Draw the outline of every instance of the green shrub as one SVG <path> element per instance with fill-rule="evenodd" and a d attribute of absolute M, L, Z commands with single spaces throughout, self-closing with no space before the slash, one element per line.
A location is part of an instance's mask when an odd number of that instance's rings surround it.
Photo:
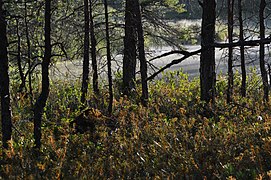
<path fill-rule="evenodd" d="M 76 82 L 72 83 L 63 81 L 53 83 L 43 122 L 42 148 L 40 154 L 33 150 L 33 140 L 32 135 L 33 125 L 32 121 L 20 121 L 29 110 L 28 106 L 29 100 L 12 102 L 13 111 L 17 113 L 13 118 L 17 131 L 14 131 L 13 139 L 10 143 L 10 150 L 1 151 L 1 163 L 0 174 L 5 179 L 32 179 L 36 178 L 47 179 L 103 179 L 107 178 L 116 179 L 166 178 L 177 179 L 200 179 L 204 178 L 211 179 L 267 179 L 271 177 L 271 108 L 259 100 L 263 93 L 254 91 L 253 87 L 257 77 L 253 76 L 248 81 L 251 88 L 248 94 L 248 98 L 241 98 L 238 92 L 239 87 L 235 87 L 234 102 L 228 105 L 225 100 L 226 80 L 218 77 L 216 106 L 205 104 L 199 100 L 199 79 L 188 80 L 188 76 L 181 72 L 165 73 L 162 78 L 149 84 L 150 98 L 148 107 L 140 106 L 140 99 L 131 101 L 126 97 L 118 96 L 114 101 L 114 111 L 111 118 L 118 124 L 117 129 L 112 130 L 107 126 L 100 125 L 94 128 L 99 139 L 94 141 L 91 133 L 76 134 L 68 124 L 80 113 L 80 83 Z M 101 92 L 102 96 L 97 100 L 93 100 L 93 95 L 89 93 L 87 100 L 97 102 L 96 106 L 102 113 L 106 112 L 106 103 L 107 92 Z M 213 114 L 208 117 L 204 113 L 207 109 Z M 235 75 L 235 82 L 239 81 L 240 75 Z M 258 116 L 262 116 L 263 120 L 258 120 Z"/>

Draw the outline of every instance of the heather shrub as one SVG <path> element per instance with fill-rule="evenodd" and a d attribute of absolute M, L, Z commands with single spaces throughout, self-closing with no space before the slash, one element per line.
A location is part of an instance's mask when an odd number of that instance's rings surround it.
<path fill-rule="evenodd" d="M 199 79 L 189 80 L 188 76 L 179 71 L 172 73 L 165 73 L 162 78 L 149 83 L 150 98 L 148 107 L 143 107 L 140 103 L 139 96 L 135 96 L 133 100 L 119 95 L 114 99 L 113 115 L 109 117 L 106 111 L 107 102 L 107 90 L 102 90 L 100 98 L 95 98 L 90 92 L 87 99 L 91 107 L 99 109 L 103 116 L 115 121 L 117 126 L 113 129 L 102 124 L 95 127 L 95 133 L 99 138 L 93 140 L 93 133 L 76 133 L 69 123 L 81 113 L 80 94 L 80 83 L 60 81 L 51 84 L 52 88 L 44 115 L 42 129 L 42 147 L 40 152 L 33 150 L 33 123 L 28 113 L 31 114 L 28 99 L 17 101 L 12 103 L 14 125 L 16 129 L 13 134 L 13 139 L 8 150 L 1 150 L 1 166 L 0 173 L 3 178 L 30 179 L 38 178 L 45 179 L 132 179 L 153 178 L 162 179 L 166 178 L 177 179 L 267 179 L 271 177 L 271 107 L 261 102 L 262 92 L 254 90 L 251 86 L 256 86 L 256 76 L 249 79 L 249 85 L 248 98 L 241 98 L 236 87 L 232 104 L 227 104 L 225 98 L 226 94 L 227 80 L 218 77 L 216 104 L 205 104 L 199 100 Z M 236 74 L 235 78 L 237 82 L 240 77 Z"/>

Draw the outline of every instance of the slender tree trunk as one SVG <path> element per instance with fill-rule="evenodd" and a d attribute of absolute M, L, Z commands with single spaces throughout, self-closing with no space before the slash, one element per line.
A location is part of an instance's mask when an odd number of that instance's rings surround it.
<path fill-rule="evenodd" d="M 135 13 L 134 11 L 135 5 L 135 1 L 133 0 L 126 0 L 125 15 L 125 30 L 124 45 L 124 49 L 123 70 L 123 92 L 124 94 L 129 96 L 131 92 L 131 90 L 135 88 L 135 82 L 136 62 L 136 45 L 137 41 L 136 30 Z"/>
<path fill-rule="evenodd" d="M 202 22 L 201 37 L 202 38 L 201 43 L 202 49 L 209 49 L 207 50 L 202 51 L 200 59 L 200 76 L 201 96 L 201 100 L 206 101 L 204 102 L 209 102 L 212 100 L 214 103 L 215 95 L 215 85 L 216 81 L 215 64 L 215 48 L 210 46 L 214 43 L 215 34 L 215 30 L 216 10 L 216 0 L 203 0 L 202 8 L 203 8 Z"/>
<path fill-rule="evenodd" d="M 27 1 L 25 0 L 24 5 L 25 10 L 24 8 L 25 13 L 24 18 L 25 27 L 26 35 L 27 51 L 27 56 L 28 72 L 28 82 L 30 97 L 31 101 L 31 105 L 33 105 L 33 94 L 32 85 L 31 70 L 32 66 L 31 68 L 31 57 L 32 59 L 31 54 L 32 54 L 31 51 L 31 46 L 29 34 L 28 20 L 27 17 L 28 16 L 27 11 Z"/>
<path fill-rule="evenodd" d="M 187 11 L 187 12 L 192 13 L 192 9 L 191 5 L 190 1 L 191 2 L 190 0 L 185 0 L 185 4 Z"/>
<path fill-rule="evenodd" d="M 113 102 L 113 90 L 112 85 L 113 87 L 112 81 L 111 64 L 111 57 L 110 44 L 109 27 L 108 9 L 108 7 L 107 0 L 104 0 L 105 15 L 106 37 L 106 42 L 107 56 L 107 60 L 108 74 L 109 90 L 109 100 L 108 111 L 110 115 L 112 114 Z"/>
<path fill-rule="evenodd" d="M 145 55 L 144 36 L 141 12 L 139 1 L 140 0 L 135 0 L 135 11 L 137 23 L 138 44 L 139 55 L 140 65 L 141 81 L 142 89 L 142 93 L 141 100 L 143 105 L 146 106 L 147 106 L 148 102 L 148 93 L 147 74 L 147 63 Z"/>
<path fill-rule="evenodd" d="M 228 62 L 228 82 L 227 97 L 227 101 L 229 104 L 232 100 L 233 88 L 233 47 L 229 47 Z M 234 0 L 228 0 L 228 35 L 229 43 L 232 43 L 233 41 L 233 16 Z"/>
<path fill-rule="evenodd" d="M 93 89 L 95 94 L 97 95 L 99 94 L 98 79 L 98 70 L 97 63 L 96 50 L 96 46 L 97 44 L 95 35 L 94 26 L 92 11 L 92 0 L 89 0 L 89 4 L 90 10 L 89 12 L 90 16 L 90 29 L 91 45 L 91 55 L 92 61 L 93 77 Z"/>
<path fill-rule="evenodd" d="M 82 82 L 81 93 L 82 91 L 81 99 L 81 103 L 83 103 L 84 104 L 86 100 L 87 90 L 88 90 L 89 76 L 89 36 L 90 32 L 89 27 L 89 13 L 88 6 L 89 8 L 88 1 L 89 0 L 84 0 L 84 23 L 85 21 L 84 30 L 84 52 L 83 69 L 83 75 Z"/>
<path fill-rule="evenodd" d="M 3 7 L 3 2 L 4 1 L 0 0 L 0 65 L 0 83 L 1 103 L 1 111 L 2 131 L 2 136 L 3 148 L 8 148 L 8 141 L 11 140 L 12 130 L 11 112 L 10 103 L 9 82 L 8 67 L 8 63 L 7 46 L 8 46 L 6 30 L 6 24 L 4 12 Z"/>
<path fill-rule="evenodd" d="M 36 102 L 34 110 L 34 135 L 36 148 L 40 149 L 41 145 L 41 128 L 42 116 L 46 103 L 49 93 L 49 67 L 51 56 L 51 26 L 50 22 L 51 18 L 51 0 L 45 0 L 45 47 L 45 51 L 44 58 L 42 62 L 42 90 L 40 95 Z"/>
<path fill-rule="evenodd" d="M 21 38 L 19 30 L 19 21 L 20 20 L 16 19 L 16 25 L 17 41 L 17 52 L 18 50 L 17 57 L 17 61 L 19 73 L 21 81 L 21 83 L 19 87 L 19 90 L 17 91 L 22 92 L 25 87 L 25 78 L 22 66 L 21 53 Z"/>
<path fill-rule="evenodd" d="M 269 79 L 269 87 L 271 87 L 271 67 L 269 63 L 266 65 L 268 65 L 268 69 Z"/>
<path fill-rule="evenodd" d="M 246 69 L 245 60 L 244 49 L 244 45 L 241 45 L 240 48 L 241 65 L 242 80 L 241 87 L 241 93 L 242 97 L 246 97 Z M 238 0 L 238 4 L 239 18 L 238 17 L 239 21 L 239 38 L 240 42 L 243 42 L 244 40 L 243 23 L 243 19 L 242 12 L 243 14 L 242 5 L 242 0 Z"/>
<path fill-rule="evenodd" d="M 269 94 L 268 79 L 267 72 L 265 66 L 265 47 L 264 43 L 261 42 L 260 45 L 260 65 L 261 75 L 263 83 L 264 97 L 264 101 L 268 102 L 269 98 Z M 260 38 L 261 40 L 265 38 L 265 26 L 264 22 L 265 20 L 264 13 L 266 5 L 266 1 L 265 0 L 261 0 L 260 5 L 259 17 L 260 19 Z"/>

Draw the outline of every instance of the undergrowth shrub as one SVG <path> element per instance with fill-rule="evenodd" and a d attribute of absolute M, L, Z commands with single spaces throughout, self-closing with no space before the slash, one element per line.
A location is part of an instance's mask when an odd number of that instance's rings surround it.
<path fill-rule="evenodd" d="M 248 94 L 248 98 L 241 98 L 236 87 L 232 103 L 227 104 L 225 98 L 226 79 L 218 78 L 216 105 L 200 102 L 199 91 L 199 79 L 189 80 L 187 76 L 181 72 L 167 73 L 160 79 L 150 83 L 149 89 L 150 93 L 149 106 L 145 107 L 141 106 L 139 96 L 137 100 L 130 100 L 126 97 L 119 97 L 114 100 L 114 110 L 111 118 L 117 121 L 118 127 L 113 131 L 107 126 L 96 126 L 95 132 L 99 138 L 94 141 L 92 134 L 87 132 L 82 134 L 77 133 L 68 125 L 80 112 L 80 83 L 76 82 L 72 83 L 60 81 L 53 83 L 44 116 L 42 131 L 42 147 L 40 152 L 36 152 L 33 148 L 33 124 L 31 120 L 21 121 L 26 117 L 23 111 L 28 111 L 28 100 L 20 102 L 12 102 L 12 108 L 15 113 L 13 118 L 15 129 L 9 150 L 0 150 L 1 162 L 0 175 L 5 179 L 107 179 L 132 179 L 153 178 L 162 179 L 166 178 L 177 179 L 267 179 L 271 177 L 271 107 L 261 102 L 262 92 L 255 93 L 252 87 Z M 106 99 L 108 95 L 106 91 L 102 91 L 100 98 L 95 99 L 90 92 L 86 100 L 97 103 L 91 107 L 99 109 L 106 117 Z M 206 116 L 206 109 L 211 112 L 212 116 Z M 252 84 L 258 80 L 249 79 Z M 236 79 L 241 76 L 236 75 Z"/>

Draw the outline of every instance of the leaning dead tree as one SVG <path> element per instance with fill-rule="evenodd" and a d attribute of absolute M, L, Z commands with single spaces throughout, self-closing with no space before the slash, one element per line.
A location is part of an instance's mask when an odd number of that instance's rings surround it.
<path fill-rule="evenodd" d="M 202 52 L 202 49 L 201 49 L 194 51 L 190 52 L 182 50 L 183 51 L 175 51 L 177 50 L 170 52 L 168 52 L 152 59 L 150 60 L 153 60 L 168 56 L 174 54 L 180 54 L 184 56 L 178 59 L 173 60 L 172 62 L 166 65 L 156 72 L 147 78 L 147 81 L 153 80 L 156 76 L 172 66 L 180 63 L 188 58 L 192 56 L 197 55 Z"/>
<path fill-rule="evenodd" d="M 172 61 L 168 64 L 163 67 L 159 70 L 147 78 L 147 81 L 149 81 L 153 80 L 156 76 L 172 66 L 178 64 L 182 62 L 188 58 L 195 55 L 199 55 L 202 51 L 206 51 L 208 49 L 197 49 L 199 50 L 188 52 L 190 51 L 180 50 L 181 51 L 176 50 L 168 52 L 165 53 L 151 59 L 148 61 L 151 61 L 165 57 L 170 55 L 175 54 L 183 55 L 183 57 L 176 59 Z M 250 46 L 259 46 L 260 44 L 261 43 L 266 44 L 270 44 L 271 42 L 271 37 L 255 40 L 240 41 L 231 43 L 215 43 L 210 46 L 212 46 L 216 48 L 220 48 L 223 49 L 231 47 Z"/>
<path fill-rule="evenodd" d="M 151 59 L 148 61 L 151 61 L 165 57 L 171 55 L 176 54 L 183 55 L 183 57 L 174 60 L 168 64 L 163 67 L 159 70 L 147 78 L 147 81 L 153 80 L 156 76 L 172 66 L 178 64 L 182 62 L 188 58 L 195 55 L 199 55 L 202 51 L 206 51 L 208 49 L 197 49 L 199 50 L 191 51 L 191 52 L 183 50 L 176 50 L 168 52 L 165 53 Z M 269 37 L 267 38 L 255 40 L 240 41 L 231 43 L 215 43 L 211 45 L 212 47 L 224 49 L 225 48 L 233 47 L 248 46 L 260 46 L 258 45 L 262 42 L 264 44 L 270 44 L 271 42 L 271 38 Z"/>
<path fill-rule="evenodd" d="M 191 52 L 183 50 L 179 51 L 176 50 L 169 52 L 163 54 L 151 59 L 152 60 L 158 59 L 164 57 L 174 54 L 178 54 L 183 55 L 181 58 L 173 60 L 173 61 L 166 65 L 156 72 L 147 78 L 147 81 L 153 80 L 156 76 L 165 70 L 169 68 L 174 65 L 178 64 L 182 62 L 188 58 L 192 56 L 197 55 L 209 49 L 207 46 L 206 48 L 202 48 Z M 241 41 L 230 43 L 214 43 L 209 45 L 210 47 L 221 48 L 221 49 L 233 47 L 248 46 L 258 46 L 261 44 L 270 44 L 271 42 L 271 37 L 266 37 L 268 38 L 262 38 L 257 40 L 253 40 Z"/>

